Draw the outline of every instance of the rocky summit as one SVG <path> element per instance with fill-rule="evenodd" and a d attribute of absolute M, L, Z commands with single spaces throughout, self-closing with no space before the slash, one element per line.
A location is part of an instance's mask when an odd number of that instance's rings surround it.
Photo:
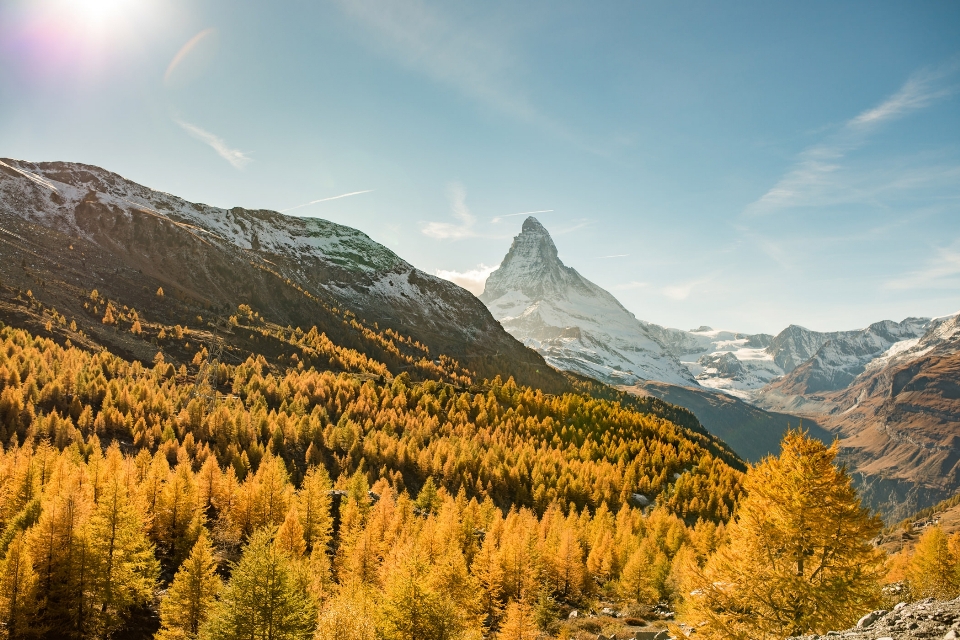
<path fill-rule="evenodd" d="M 960 637 L 960 598 L 950 601 L 937 601 L 931 598 L 910 604 L 900 603 L 890 611 L 881 610 L 870 613 L 862 617 L 855 628 L 844 631 L 832 631 L 824 635 L 810 635 L 797 637 L 789 640 L 828 640 L 839 637 L 849 640 L 917 640 L 923 639 L 954 640 Z"/>

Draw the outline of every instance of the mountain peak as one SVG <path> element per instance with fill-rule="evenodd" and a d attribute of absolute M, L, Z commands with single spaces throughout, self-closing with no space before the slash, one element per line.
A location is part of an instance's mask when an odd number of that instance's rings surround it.
<path fill-rule="evenodd" d="M 646 325 L 640 322 L 608 292 L 583 277 L 574 269 L 563 264 L 550 234 L 536 218 L 528 217 L 499 267 L 488 278 L 481 299 L 510 333 L 541 353 L 550 364 L 558 368 L 571 370 L 615 384 L 633 383 L 640 379 L 656 379 L 684 385 L 697 385 L 692 375 L 650 332 Z"/>
<path fill-rule="evenodd" d="M 549 234 L 543 225 L 533 216 L 527 217 L 522 226 L 522 232 L 538 232 L 549 236 Z"/>
<path fill-rule="evenodd" d="M 493 300 L 508 291 L 521 291 L 532 298 L 541 297 L 545 291 L 566 287 L 568 282 L 575 273 L 572 269 L 565 267 L 558 257 L 558 251 L 548 231 L 537 219 L 531 216 L 524 221 L 521 231 L 514 239 L 499 268 L 492 273 L 487 280 L 484 292 L 481 296 L 481 300 Z"/>

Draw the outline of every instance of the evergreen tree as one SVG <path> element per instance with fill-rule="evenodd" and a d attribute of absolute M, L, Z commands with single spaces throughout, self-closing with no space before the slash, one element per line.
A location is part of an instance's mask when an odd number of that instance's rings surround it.
<path fill-rule="evenodd" d="M 845 470 L 834 465 L 838 445 L 829 447 L 800 431 L 790 431 L 784 436 L 780 458 L 769 457 L 747 471 L 744 486 L 746 494 L 728 531 L 729 541 L 712 557 L 697 582 L 697 594 L 688 600 L 690 622 L 703 623 L 697 632 L 708 638 L 762 639 L 777 638 L 851 626 L 866 611 L 877 605 L 883 555 L 870 544 L 883 525 L 862 506 Z"/>
<path fill-rule="evenodd" d="M 384 595 L 383 612 L 383 635 L 388 640 L 455 640 L 464 637 L 473 630 L 468 617 L 457 607 L 456 594 L 441 593 L 428 573 L 429 567 L 417 549 L 412 547 L 401 551 L 387 579 Z M 479 624 L 474 631 L 479 631 Z"/>
<path fill-rule="evenodd" d="M 222 581 L 216 572 L 217 564 L 208 534 L 203 529 L 189 556 L 182 564 L 160 606 L 161 629 L 157 636 L 157 640 L 192 640 L 198 637 L 199 632 L 215 603 L 222 586 Z"/>
<path fill-rule="evenodd" d="M 269 530 L 261 529 L 252 536 L 238 563 L 234 566 L 230 580 L 221 593 L 221 598 L 213 608 L 207 623 L 201 628 L 201 637 L 213 640 L 305 640 L 311 637 L 315 624 L 315 609 L 307 594 L 301 589 L 287 554 L 278 549 Z"/>

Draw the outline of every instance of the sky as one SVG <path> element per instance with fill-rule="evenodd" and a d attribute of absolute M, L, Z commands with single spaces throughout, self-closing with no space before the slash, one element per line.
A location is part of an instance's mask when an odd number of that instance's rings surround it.
<path fill-rule="evenodd" d="M 858 328 L 883 319 L 944 315 L 960 311 L 960 2 L 633 2 L 358 0 L 4 0 L 0 5 L 0 156 L 36 161 L 64 160 L 98 165 L 153 188 L 209 205 L 272 209 L 330 220 L 359 229 L 424 271 L 452 279 L 479 294 L 485 275 L 499 264 L 529 211 L 551 232 L 563 262 L 606 289 L 642 320 L 685 329 L 703 326 L 775 334 L 791 323 L 822 331 Z"/>

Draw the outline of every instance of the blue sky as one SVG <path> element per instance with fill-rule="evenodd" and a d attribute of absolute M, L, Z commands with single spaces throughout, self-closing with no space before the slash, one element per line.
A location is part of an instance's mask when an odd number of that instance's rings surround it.
<path fill-rule="evenodd" d="M 0 155 L 31 160 L 68 160 L 100 165 L 149 186 L 208 204 L 285 210 L 358 227 L 419 268 L 477 286 L 484 270 L 499 263 L 530 210 L 551 231 L 564 261 L 612 292 L 641 319 L 684 329 L 702 325 L 773 334 L 791 322 L 822 330 L 856 328 L 881 319 L 949 314 L 960 309 L 960 4 L 953 2 L 711 2 L 429 2 L 420 0 L 259 2 L 200 0 L 9 0 L 0 6 Z"/>

